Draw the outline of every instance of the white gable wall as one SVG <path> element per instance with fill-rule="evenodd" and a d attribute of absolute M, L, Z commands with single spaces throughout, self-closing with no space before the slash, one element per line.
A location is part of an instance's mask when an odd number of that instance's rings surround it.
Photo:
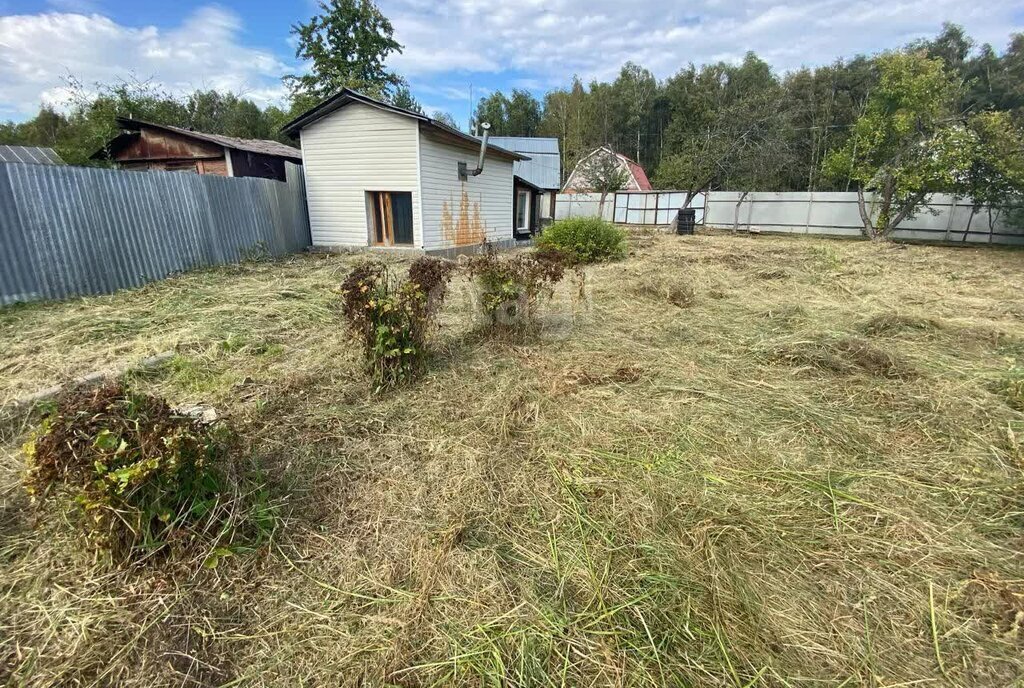
<path fill-rule="evenodd" d="M 366 191 L 412 191 L 414 246 L 423 247 L 423 219 L 420 205 L 419 162 L 419 131 L 417 120 L 359 103 L 351 103 L 303 128 L 301 139 L 312 242 L 314 246 L 367 246 L 369 242 L 369 227 L 366 199 Z"/>
<path fill-rule="evenodd" d="M 459 180 L 457 170 L 459 161 L 465 162 L 470 170 L 476 169 L 479 152 L 434 140 L 427 135 L 421 135 L 420 148 L 422 199 L 422 223 L 425 249 L 440 249 L 479 243 L 483 239 L 478 235 L 459 235 L 455 232 L 462 209 L 462 195 L 465 190 L 468 206 L 468 221 L 482 229 L 487 241 L 495 242 L 508 241 L 513 238 L 513 162 L 488 155 L 482 173 L 463 182 Z"/>

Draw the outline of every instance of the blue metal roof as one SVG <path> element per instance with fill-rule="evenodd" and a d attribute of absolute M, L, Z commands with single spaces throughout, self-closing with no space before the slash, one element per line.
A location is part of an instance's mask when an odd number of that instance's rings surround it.
<path fill-rule="evenodd" d="M 561 188 L 561 172 L 559 142 L 557 138 L 519 137 L 490 137 L 489 141 L 500 147 L 529 157 L 531 159 L 514 162 L 514 174 L 542 189 L 556 190 Z"/>

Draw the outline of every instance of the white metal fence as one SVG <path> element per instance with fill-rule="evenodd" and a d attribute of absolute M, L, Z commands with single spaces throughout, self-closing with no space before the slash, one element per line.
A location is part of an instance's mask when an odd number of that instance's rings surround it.
<path fill-rule="evenodd" d="M 713 191 L 707 197 L 705 223 L 712 226 L 731 227 L 736 225 L 743 230 L 755 229 L 769 232 L 851 236 L 860 235 L 862 226 L 855 192 L 751 192 Z M 928 205 L 913 218 L 904 220 L 893 235 L 899 239 L 1024 245 L 1024 228 L 1012 228 L 1005 220 L 1004 214 L 994 213 L 994 226 L 990 228 L 988 210 L 982 210 L 971 219 L 971 202 L 944 194 L 936 194 L 929 198 Z M 871 198 L 869 194 L 866 199 L 870 208 Z M 969 220 L 972 225 L 967 233 Z"/>
<path fill-rule="evenodd" d="M 309 231 L 301 166 L 286 164 L 288 183 L 252 178 L 228 178 L 167 172 L 139 172 L 65 166 L 0 163 L 0 304 L 110 292 L 140 285 L 189 269 L 230 263 L 256 251 L 278 256 L 302 250 L 309 245 Z"/>
<path fill-rule="evenodd" d="M 855 192 L 751 192 L 715 191 L 707 194 L 698 194 L 692 201 L 698 224 L 770 232 L 849 236 L 859 236 L 862 226 Z M 894 233 L 898 239 L 1024 245 L 1024 228 L 1011 227 L 1006 221 L 1004 213 L 994 213 L 995 222 L 991 228 L 987 209 L 972 216 L 970 201 L 943 194 L 931 196 L 927 206 L 913 218 L 905 220 Z M 685 200 L 685 192 L 662 191 L 658 192 L 621 192 L 607 198 L 603 215 L 606 220 L 629 225 L 669 225 Z M 556 201 L 556 219 L 598 215 L 600 194 L 558 194 Z"/>

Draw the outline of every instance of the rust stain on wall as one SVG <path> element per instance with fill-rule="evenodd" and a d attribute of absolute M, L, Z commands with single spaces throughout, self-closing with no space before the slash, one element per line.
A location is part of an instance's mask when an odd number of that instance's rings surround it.
<path fill-rule="evenodd" d="M 445 240 L 457 247 L 484 243 L 486 239 L 486 224 L 481 218 L 479 201 L 471 204 L 467 192 L 463 187 L 457 218 L 453 215 L 450 201 L 445 201 L 442 206 L 441 217 L 441 224 L 442 234 Z"/>

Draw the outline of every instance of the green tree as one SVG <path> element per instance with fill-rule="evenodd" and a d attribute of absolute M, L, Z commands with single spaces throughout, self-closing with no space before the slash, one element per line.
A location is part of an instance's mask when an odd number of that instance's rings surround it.
<path fill-rule="evenodd" d="M 1015 126 L 1008 112 L 984 112 L 971 117 L 965 125 L 970 162 L 964 174 L 958 178 L 955 190 L 957 195 L 971 199 L 972 211 L 963 235 L 963 241 L 967 239 L 974 217 L 983 211 L 987 214 L 990 242 L 994 231 L 998 218 L 1008 210 L 1021 206 L 1024 201 L 1024 132 Z"/>
<path fill-rule="evenodd" d="M 965 128 L 951 126 L 952 108 L 958 89 L 945 70 L 942 60 L 928 57 L 922 52 L 885 54 L 877 59 L 880 72 L 879 82 L 869 98 L 864 114 L 855 123 L 850 138 L 843 147 L 830 153 L 824 161 L 824 169 L 832 177 L 848 177 L 856 183 L 859 207 L 865 235 L 873 240 L 884 239 L 905 219 L 913 216 L 923 205 L 928 194 L 952 188 L 969 165 L 971 150 Z M 866 191 L 875 194 L 869 209 L 865 198 Z"/>
<path fill-rule="evenodd" d="M 646 132 L 651 107 L 658 90 L 658 84 L 652 73 L 632 62 L 627 62 L 622 68 L 618 77 L 612 86 L 625 116 L 624 128 L 634 139 L 630 141 L 633 145 L 629 148 L 634 151 L 634 158 L 638 161 L 643 160 L 642 151 L 643 136 Z"/>
<path fill-rule="evenodd" d="M 570 171 L 580 158 L 593 148 L 588 137 L 590 133 L 586 120 L 586 113 L 588 106 L 588 96 L 579 77 L 574 77 L 571 87 L 566 90 L 560 89 L 548 92 L 545 97 L 542 117 L 539 130 L 540 135 L 557 137 L 560 141 L 561 167 L 564 175 Z"/>
<path fill-rule="evenodd" d="M 455 118 L 449 113 L 444 111 L 436 110 L 431 114 L 431 119 L 457 130 L 460 128 Z"/>
<path fill-rule="evenodd" d="M 513 89 L 507 103 L 507 116 L 504 135 L 513 136 L 536 136 L 540 126 L 541 118 L 541 105 L 527 90 Z"/>
<path fill-rule="evenodd" d="M 655 172 L 655 183 L 660 187 L 687 191 L 685 208 L 695 196 L 715 186 L 734 185 L 742 192 L 774 186 L 783 164 L 786 143 L 779 130 L 785 122 L 784 91 L 768 66 L 751 53 L 739 67 L 721 63 L 703 66 L 698 72 L 692 65 L 680 71 L 666 84 L 666 96 L 670 104 L 672 119 L 666 132 L 668 153 Z"/>
<path fill-rule="evenodd" d="M 604 217 L 604 212 L 607 196 L 625 187 L 629 178 L 620 159 L 610 147 L 602 147 L 595 151 L 588 157 L 581 161 L 579 169 L 586 188 L 600 194 L 599 209 L 599 217 Z"/>
<path fill-rule="evenodd" d="M 374 97 L 386 99 L 404 83 L 403 79 L 386 67 L 386 60 L 392 53 L 401 53 L 403 48 L 393 37 L 393 26 L 371 0 L 320 0 L 319 7 L 322 12 L 304 23 L 292 26 L 292 33 L 297 39 L 296 57 L 311 63 L 311 73 L 300 75 L 289 75 L 284 78 L 293 95 L 322 100 L 347 87 Z"/>
<path fill-rule="evenodd" d="M 87 87 L 72 78 L 67 81 L 70 97 L 62 106 L 67 114 L 49 106 L 43 107 L 35 117 L 19 124 L 0 125 L 0 143 L 54 147 L 67 163 L 79 165 L 105 164 L 93 161 L 89 158 L 121 132 L 115 118 L 122 116 L 157 123 L 189 128 L 204 132 L 246 138 L 281 140 L 280 127 L 289 118 L 287 113 L 274 106 L 262 110 L 250 100 L 231 94 L 212 90 L 196 92 L 177 98 L 158 89 L 148 82 L 123 81 L 113 85 L 95 84 Z"/>
<path fill-rule="evenodd" d="M 496 91 L 487 96 L 480 99 L 475 110 L 470 128 L 473 132 L 479 124 L 486 123 L 491 124 L 491 135 L 502 136 L 508 135 L 509 107 L 510 103 L 507 97 L 500 91 Z"/>
<path fill-rule="evenodd" d="M 404 109 L 423 114 L 422 107 L 412 94 L 408 86 L 403 83 L 396 88 L 390 99 L 391 104 Z"/>

